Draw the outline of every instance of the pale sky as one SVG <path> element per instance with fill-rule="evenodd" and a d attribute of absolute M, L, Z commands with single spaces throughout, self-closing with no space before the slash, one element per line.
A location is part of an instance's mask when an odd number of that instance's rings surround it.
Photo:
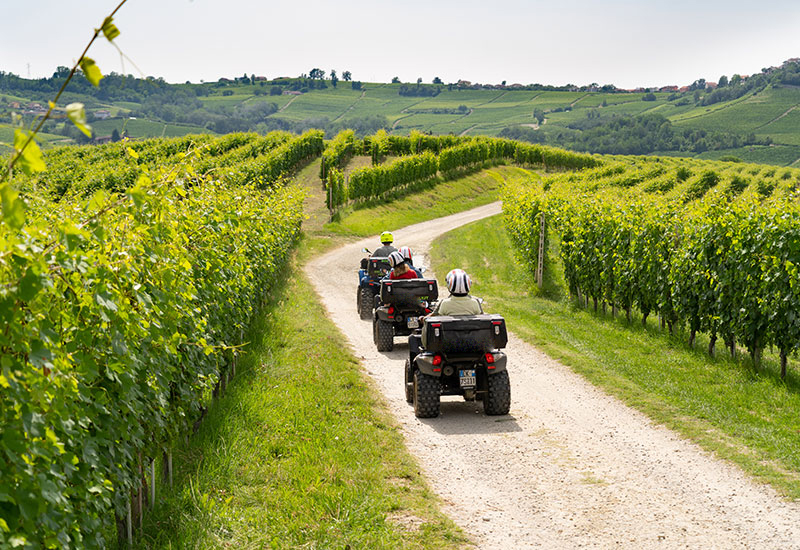
<path fill-rule="evenodd" d="M 340 0 L 336 1 L 302 0 L 263 1 L 229 0 L 128 0 L 114 19 L 121 32 L 116 44 L 147 75 L 165 78 L 168 82 L 209 81 L 243 75 L 297 76 L 314 68 L 351 72 L 355 81 L 388 82 L 394 75 L 406 82 L 439 78 L 448 83 L 463 79 L 480 83 L 611 84 L 624 88 L 691 84 L 697 77 L 716 82 L 720 75 L 751 74 L 800 54 L 800 3 L 796 0 L 559 0 Z M 71 66 L 97 27 L 120 0 L 0 0 L 0 70 L 28 77 L 50 76 L 58 65 Z M 104 73 L 114 71 L 140 75 L 126 62 L 123 69 L 118 52 L 102 39 L 89 52 Z"/>

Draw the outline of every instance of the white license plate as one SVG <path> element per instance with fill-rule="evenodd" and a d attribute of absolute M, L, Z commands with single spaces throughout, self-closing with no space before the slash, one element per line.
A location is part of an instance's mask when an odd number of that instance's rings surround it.
<path fill-rule="evenodd" d="M 419 321 L 417 317 L 408 317 L 407 320 L 407 327 L 411 329 L 415 329 L 419 327 Z"/>
<path fill-rule="evenodd" d="M 468 369 L 459 371 L 460 383 L 460 387 L 472 387 L 476 386 L 476 378 L 474 369 Z"/>

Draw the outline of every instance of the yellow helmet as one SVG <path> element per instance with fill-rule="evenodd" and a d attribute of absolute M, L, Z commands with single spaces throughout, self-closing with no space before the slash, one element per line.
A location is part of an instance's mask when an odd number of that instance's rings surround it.
<path fill-rule="evenodd" d="M 388 231 L 383 231 L 380 236 L 380 240 L 382 244 L 389 244 L 393 242 L 393 235 L 392 233 Z"/>

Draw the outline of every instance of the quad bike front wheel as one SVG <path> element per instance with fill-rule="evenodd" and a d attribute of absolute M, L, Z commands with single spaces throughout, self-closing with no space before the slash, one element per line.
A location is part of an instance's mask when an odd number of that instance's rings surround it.
<path fill-rule="evenodd" d="M 405 365 L 405 371 L 404 382 L 406 402 L 410 404 L 414 402 L 414 384 L 413 377 L 411 371 L 411 365 L 409 360 L 406 360 Z"/>

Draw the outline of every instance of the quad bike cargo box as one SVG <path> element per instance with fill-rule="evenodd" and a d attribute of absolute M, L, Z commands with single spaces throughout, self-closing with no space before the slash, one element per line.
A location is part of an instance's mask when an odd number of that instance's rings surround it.
<path fill-rule="evenodd" d="M 387 257 L 372 257 L 368 258 L 362 258 L 361 263 L 361 269 L 364 269 L 370 279 L 380 279 L 391 270 L 391 266 Z"/>
<path fill-rule="evenodd" d="M 471 354 L 475 353 L 479 354 L 494 349 L 500 349 L 506 347 L 508 338 L 505 320 L 501 315 L 493 314 L 481 314 L 468 316 L 435 316 L 427 318 L 424 329 L 426 333 L 426 351 L 434 353 Z"/>
<path fill-rule="evenodd" d="M 421 299 L 431 302 L 438 300 L 438 284 L 436 279 L 398 279 L 389 281 L 382 281 L 381 284 L 380 296 L 382 303 L 395 305 L 408 304 L 419 304 Z"/>

